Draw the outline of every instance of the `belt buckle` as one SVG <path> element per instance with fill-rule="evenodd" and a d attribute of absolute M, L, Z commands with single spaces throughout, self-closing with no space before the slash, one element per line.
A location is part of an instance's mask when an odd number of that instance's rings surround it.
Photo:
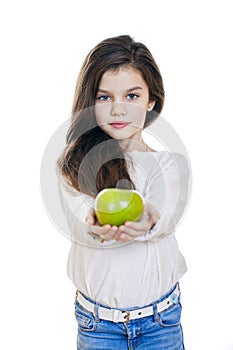
<path fill-rule="evenodd" d="M 126 323 L 130 321 L 130 311 L 122 311 L 122 313 L 126 313 L 125 317 L 124 315 L 123 318 L 124 318 Z"/>

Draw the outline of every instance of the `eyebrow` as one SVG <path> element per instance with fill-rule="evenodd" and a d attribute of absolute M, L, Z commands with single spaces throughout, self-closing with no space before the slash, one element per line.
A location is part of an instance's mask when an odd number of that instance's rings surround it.
<path fill-rule="evenodd" d="M 132 92 L 130 91 L 140 90 L 138 89 L 142 90 L 142 87 L 138 86 L 136 86 L 131 88 L 130 88 L 125 91 L 128 92 Z M 97 92 L 101 92 L 106 93 L 111 92 L 105 89 L 103 89 L 99 88 Z"/>

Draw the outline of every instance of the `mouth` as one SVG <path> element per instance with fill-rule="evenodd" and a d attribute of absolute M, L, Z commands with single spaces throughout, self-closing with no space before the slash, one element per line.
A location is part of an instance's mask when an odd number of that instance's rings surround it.
<path fill-rule="evenodd" d="M 113 122 L 108 124 L 114 128 L 119 129 L 126 127 L 129 123 L 125 122 L 124 122 Z"/>

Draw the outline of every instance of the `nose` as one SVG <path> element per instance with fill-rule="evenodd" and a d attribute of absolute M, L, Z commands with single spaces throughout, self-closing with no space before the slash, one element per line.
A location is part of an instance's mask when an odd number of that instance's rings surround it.
<path fill-rule="evenodd" d="M 123 102 L 113 102 L 112 104 L 111 111 L 111 115 L 115 117 L 121 116 L 125 116 L 127 113 L 126 108 Z"/>

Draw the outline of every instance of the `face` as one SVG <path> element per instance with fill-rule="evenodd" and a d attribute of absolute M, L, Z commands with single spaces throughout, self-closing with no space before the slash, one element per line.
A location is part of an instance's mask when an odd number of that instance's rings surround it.
<path fill-rule="evenodd" d="M 141 133 L 145 122 L 147 112 L 153 109 L 155 102 L 153 101 L 149 101 L 149 90 L 147 85 L 141 75 L 139 71 L 129 66 L 123 67 L 116 71 L 110 70 L 104 73 L 101 79 L 96 97 L 95 109 L 96 119 L 97 123 L 101 129 L 111 137 L 120 141 L 134 141 L 138 143 L 142 143 Z"/>

